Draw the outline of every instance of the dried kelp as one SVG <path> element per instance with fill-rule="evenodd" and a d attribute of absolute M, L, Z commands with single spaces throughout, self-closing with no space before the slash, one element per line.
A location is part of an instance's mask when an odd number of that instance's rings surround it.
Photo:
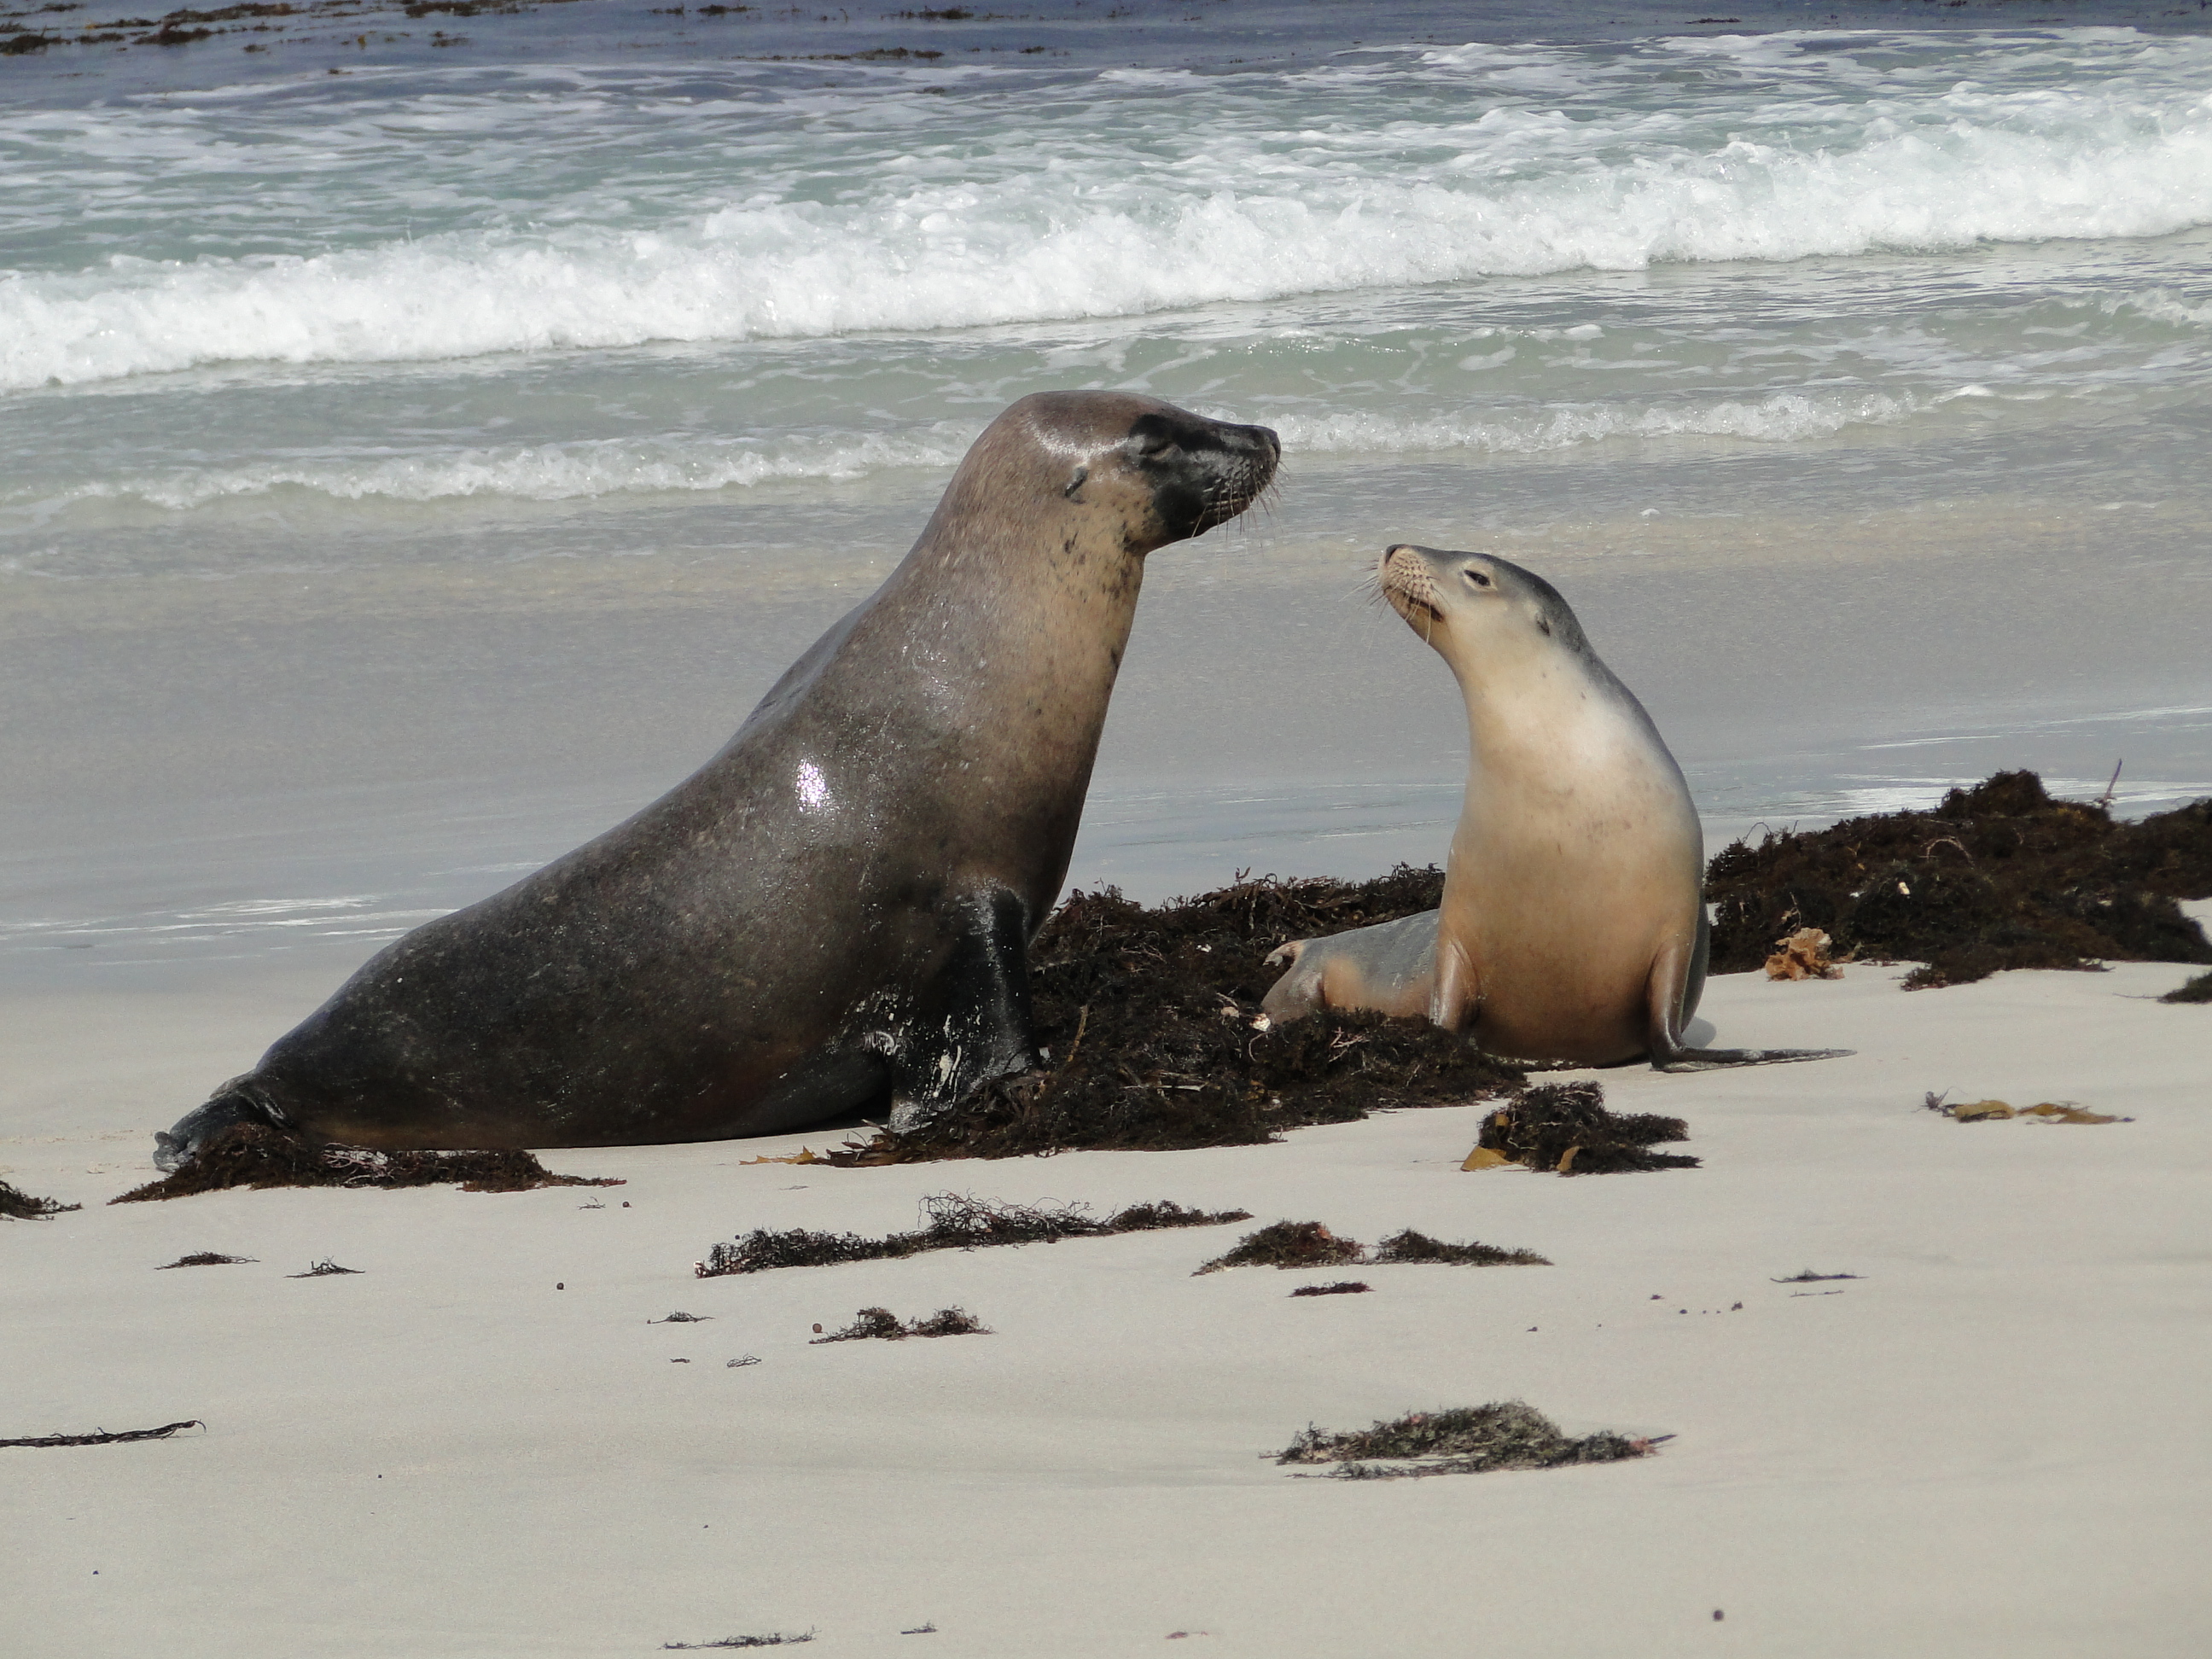
<path fill-rule="evenodd" d="M 103 1431 L 78 1435 L 58 1434 L 26 1438 L 0 1439 L 0 1448 L 69 1447 L 165 1439 L 186 1428 L 207 1426 L 198 1419 L 185 1419 L 149 1429 L 112 1432 Z"/>
<path fill-rule="evenodd" d="M 860 1309 L 854 1322 L 843 1329 L 812 1339 L 811 1346 L 862 1340 L 902 1340 L 910 1336 L 929 1338 L 975 1334 L 990 1334 L 988 1328 L 959 1307 L 955 1306 L 902 1323 L 885 1308 L 875 1307 Z"/>
<path fill-rule="evenodd" d="M 1765 960 L 1765 971 L 1770 980 L 1832 979 L 1841 977 L 1842 969 L 1835 964 L 1830 951 L 1833 943 L 1829 935 L 1818 928 L 1804 927 L 1778 941 L 1778 950 Z"/>
<path fill-rule="evenodd" d="M 981 1200 L 967 1194 L 946 1193 L 921 1200 L 921 1228 L 878 1238 L 808 1230 L 754 1230 L 733 1243 L 717 1243 L 694 1269 L 700 1278 L 859 1261 L 900 1258 L 932 1250 L 1054 1243 L 1062 1238 L 1101 1237 L 1145 1231 L 1221 1224 L 1250 1218 L 1244 1210 L 1206 1212 L 1164 1200 L 1130 1206 L 1104 1218 L 1093 1216 L 1087 1205 L 1025 1206 Z"/>
<path fill-rule="evenodd" d="M 238 1122 L 220 1132 L 174 1173 L 118 1196 L 112 1203 L 165 1200 L 231 1188 L 323 1187 L 393 1188 L 450 1183 L 472 1192 L 515 1192 L 546 1187 L 621 1185 L 622 1180 L 553 1175 L 527 1151 L 383 1151 L 313 1143 L 302 1136 L 262 1124 Z"/>
<path fill-rule="evenodd" d="M 1423 1021 L 1327 1012 L 1281 1027 L 1255 1027 L 1260 1001 L 1279 973 L 1263 959 L 1285 939 L 1340 932 L 1437 907 L 1442 873 L 1403 866 L 1366 884 L 1264 878 L 1151 909 L 1112 890 L 1073 894 L 1048 921 L 1029 952 L 1033 1030 L 1047 1057 L 1039 1070 L 989 1083 L 928 1124 L 904 1134 L 884 1132 L 830 1155 L 832 1163 L 871 1164 L 963 1157 L 999 1158 L 1084 1148 L 1163 1149 L 1261 1143 L 1298 1125 L 1355 1121 L 1378 1109 L 1467 1103 L 1519 1084 L 1523 1073 Z"/>
<path fill-rule="evenodd" d="M 0 1218 L 20 1219 L 48 1218 L 58 1214 L 80 1210 L 80 1204 L 62 1204 L 54 1200 L 32 1196 L 3 1180 L 0 1180 Z"/>
<path fill-rule="evenodd" d="M 2175 901 L 2212 896 L 2212 799 L 2130 823 L 2113 820 L 2105 805 L 2052 801 L 2034 773 L 2012 771 L 1948 793 L 1934 810 L 1854 818 L 1819 832 L 1766 834 L 1756 848 L 1741 840 L 1717 854 L 1707 871 L 1707 896 L 1714 908 L 1711 971 L 1726 973 L 1761 967 L 1780 939 L 1810 927 L 1830 933 L 1839 953 L 1863 958 L 1915 960 L 1925 964 L 1906 977 L 1909 989 L 1968 982 L 2010 968 L 2089 969 L 2107 959 L 2212 963 L 2212 944 Z"/>
<path fill-rule="evenodd" d="M 1335 1463 L 1330 1474 L 1344 1480 L 1396 1479 L 1620 1461 L 1648 1455 L 1656 1442 L 1601 1432 L 1577 1438 L 1564 1436 L 1552 1421 L 1524 1402 L 1516 1401 L 1406 1415 L 1362 1431 L 1328 1433 L 1310 1425 L 1273 1459 L 1279 1464 Z"/>
<path fill-rule="evenodd" d="M 1502 1249 L 1476 1243 L 1445 1243 L 1409 1229 L 1390 1237 L 1371 1252 L 1356 1240 L 1334 1234 L 1320 1222 L 1279 1221 L 1249 1234 L 1224 1255 L 1209 1261 L 1195 1270 L 1194 1277 L 1238 1267 L 1265 1266 L 1285 1269 L 1344 1265 L 1435 1264 L 1451 1265 L 1551 1265 L 1547 1259 L 1527 1250 Z"/>
<path fill-rule="evenodd" d="M 2181 986 L 2160 997 L 2160 1001 L 2169 1004 L 2212 1003 L 2212 973 L 2206 973 L 2190 979 Z"/>
<path fill-rule="evenodd" d="M 1322 1285 L 1302 1285 L 1293 1290 L 1290 1293 L 1292 1297 L 1305 1297 L 1371 1292 L 1373 1287 L 1363 1281 L 1342 1280 Z"/>
<path fill-rule="evenodd" d="M 1409 1229 L 1381 1241 L 1370 1260 L 1378 1264 L 1508 1265 L 1551 1265 L 1546 1258 L 1524 1249 L 1509 1250 L 1477 1243 L 1448 1243 Z"/>
<path fill-rule="evenodd" d="M 1202 1275 L 1233 1267 L 1259 1266 L 1286 1269 L 1361 1263 L 1368 1259 L 1365 1249 L 1358 1240 L 1337 1236 L 1320 1222 L 1284 1220 L 1267 1225 L 1245 1237 L 1229 1251 L 1204 1263 L 1195 1273 Z"/>
<path fill-rule="evenodd" d="M 212 1252 L 201 1252 L 183 1256 L 173 1262 L 161 1265 L 156 1270 L 162 1270 L 217 1265 L 240 1265 L 255 1262 L 257 1259 Z"/>
<path fill-rule="evenodd" d="M 2002 1100 L 1988 1099 L 1972 1102 L 1946 1103 L 1930 1095 L 1929 1108 L 1962 1123 L 2012 1120 L 2057 1124 L 2106 1124 L 2133 1121 L 2133 1118 L 2088 1110 L 2071 1102 L 2045 1102 L 2018 1109 Z"/>
<path fill-rule="evenodd" d="M 1687 1139 L 1687 1127 L 1681 1119 L 1650 1115 L 1612 1113 L 1603 1104 L 1602 1086 L 1594 1082 L 1532 1085 L 1486 1116 L 1470 1167 L 1491 1161 L 1518 1163 L 1531 1168 L 1577 1175 L 1698 1167 L 1696 1157 L 1651 1152 L 1651 1145 Z"/>

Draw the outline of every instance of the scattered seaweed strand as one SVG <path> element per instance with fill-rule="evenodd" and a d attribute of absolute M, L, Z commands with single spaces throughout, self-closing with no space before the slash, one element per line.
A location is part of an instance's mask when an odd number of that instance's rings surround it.
<path fill-rule="evenodd" d="M 52 1199 L 32 1196 L 3 1180 L 0 1180 L 0 1217 L 15 1219 L 46 1219 L 58 1214 L 81 1210 L 82 1204 L 62 1204 Z"/>
<path fill-rule="evenodd" d="M 969 1194 L 946 1193 L 926 1197 L 921 1203 L 922 1228 L 878 1238 L 802 1229 L 754 1229 L 733 1243 L 715 1244 L 704 1260 L 694 1263 L 695 1276 L 702 1278 L 860 1261 L 895 1259 L 932 1250 L 1007 1246 L 1158 1230 L 1224 1224 L 1251 1218 L 1249 1211 L 1204 1212 L 1164 1200 L 1129 1206 L 1103 1219 L 1091 1214 L 1087 1205 L 1025 1206 L 978 1200 Z"/>
<path fill-rule="evenodd" d="M 736 1636 L 696 1643 L 669 1642 L 662 1644 L 663 1650 L 697 1650 L 757 1648 L 808 1643 L 816 1639 L 816 1632 L 811 1628 L 803 1633 L 775 1633 Z"/>
<path fill-rule="evenodd" d="M 155 1428 L 114 1432 L 101 1431 L 79 1435 L 59 1434 L 27 1438 L 0 1439 L 0 1448 L 79 1446 L 167 1439 L 185 1428 L 207 1427 L 201 1419 L 183 1419 Z"/>
<path fill-rule="evenodd" d="M 1320 1222 L 1276 1222 L 1248 1235 L 1228 1252 L 1201 1265 L 1192 1276 L 1200 1276 L 1235 1267 L 1267 1265 L 1279 1269 L 1356 1265 L 1553 1265 L 1547 1259 L 1526 1249 L 1505 1249 L 1477 1243 L 1447 1243 L 1407 1228 L 1370 1251 L 1356 1240 L 1336 1235 Z"/>
<path fill-rule="evenodd" d="M 299 1134 L 264 1124 L 240 1122 L 224 1128 L 173 1173 L 111 1199 L 114 1204 L 166 1200 L 233 1188 L 319 1187 L 392 1188 L 452 1183 L 468 1192 L 517 1192 L 552 1186 L 611 1186 L 626 1184 L 619 1179 L 562 1176 L 548 1171 L 531 1152 L 515 1149 L 478 1151 L 411 1150 L 385 1152 L 352 1146 L 318 1146 Z"/>

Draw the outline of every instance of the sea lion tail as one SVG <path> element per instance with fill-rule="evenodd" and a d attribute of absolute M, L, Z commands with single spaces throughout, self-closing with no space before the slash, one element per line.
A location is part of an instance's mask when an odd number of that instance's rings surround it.
<path fill-rule="evenodd" d="M 156 1133 L 154 1164 L 165 1173 L 173 1171 L 193 1158 L 210 1139 L 232 1125 L 246 1121 L 283 1127 L 289 1120 L 250 1073 L 220 1085 L 208 1101 L 184 1116 L 168 1130 Z"/>

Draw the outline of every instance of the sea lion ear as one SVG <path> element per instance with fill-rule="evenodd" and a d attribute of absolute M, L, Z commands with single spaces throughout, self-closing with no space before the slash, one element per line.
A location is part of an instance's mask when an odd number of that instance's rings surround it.
<path fill-rule="evenodd" d="M 1064 497 L 1071 501 L 1078 501 L 1079 492 L 1089 477 L 1089 470 L 1086 465 L 1078 465 L 1062 492 Z"/>

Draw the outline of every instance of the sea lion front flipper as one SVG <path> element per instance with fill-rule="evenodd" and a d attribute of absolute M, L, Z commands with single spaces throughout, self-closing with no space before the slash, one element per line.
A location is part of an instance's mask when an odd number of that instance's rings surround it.
<path fill-rule="evenodd" d="M 1041 1060 L 1034 1042 L 1026 955 L 1030 933 L 1027 908 L 1016 895 L 1002 890 L 966 899 L 957 906 L 959 939 L 945 969 L 941 1012 L 935 1021 L 907 1032 L 894 1063 L 891 1128 L 902 1133 L 921 1127 L 988 1080 L 1030 1070 Z"/>
<path fill-rule="evenodd" d="M 1743 1049 L 1694 1048 L 1682 1042 L 1682 1030 L 1701 998 L 1709 951 L 1709 925 L 1701 912 L 1694 945 L 1686 949 L 1677 944 L 1663 951 L 1653 967 L 1648 988 L 1649 1026 L 1648 1054 L 1654 1069 L 1665 1073 L 1686 1073 L 1747 1066 L 1809 1060 L 1849 1056 L 1854 1050 Z"/>
<path fill-rule="evenodd" d="M 1429 1018 L 1435 1024 L 1459 1035 L 1469 1032 L 1481 1003 L 1479 977 L 1462 942 L 1438 932 L 1435 957 L 1435 969 L 1429 997 Z"/>

